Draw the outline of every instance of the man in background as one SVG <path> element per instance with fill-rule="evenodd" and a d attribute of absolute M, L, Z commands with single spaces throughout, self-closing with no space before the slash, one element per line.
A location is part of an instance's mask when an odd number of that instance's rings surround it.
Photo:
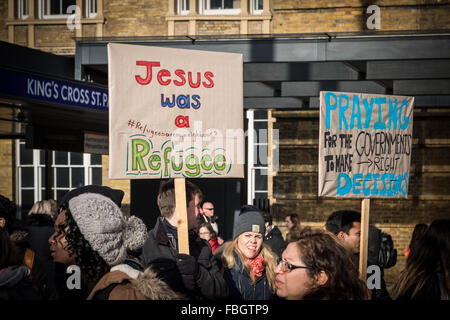
<path fill-rule="evenodd" d="M 219 246 L 223 244 L 224 241 L 220 236 L 218 224 L 217 222 L 219 218 L 215 215 L 215 208 L 213 203 L 209 201 L 204 201 L 201 203 L 201 207 L 200 216 L 201 222 L 209 223 L 212 227 L 216 233 Z"/>
<path fill-rule="evenodd" d="M 265 227 L 264 243 L 266 243 L 279 258 L 282 254 L 286 246 L 281 232 L 277 226 L 273 225 L 272 221 L 272 217 L 270 213 L 264 212 L 263 217 L 264 217 Z"/>

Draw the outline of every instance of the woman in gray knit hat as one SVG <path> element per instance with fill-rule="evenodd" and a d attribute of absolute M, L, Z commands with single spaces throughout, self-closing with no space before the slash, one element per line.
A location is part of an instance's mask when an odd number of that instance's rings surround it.
<path fill-rule="evenodd" d="M 224 269 L 224 278 L 228 285 L 231 298 L 241 300 L 270 300 L 274 295 L 276 290 L 275 281 L 276 254 L 267 246 L 263 242 L 263 237 L 265 233 L 265 224 L 262 214 L 257 207 L 251 206 L 243 206 L 235 224 L 234 230 L 233 241 L 225 244 L 225 248 L 222 255 L 222 262 Z"/>
<path fill-rule="evenodd" d="M 129 252 L 137 250 L 143 246 L 147 237 L 147 230 L 142 220 L 134 216 L 128 218 L 123 215 L 116 201 L 107 193 L 102 191 L 103 187 L 97 186 L 93 188 L 85 188 L 81 193 L 77 190 L 65 199 L 55 223 L 55 232 L 49 239 L 51 252 L 54 262 L 70 266 L 77 265 L 81 271 L 81 287 L 88 299 L 130 300 L 157 299 L 174 299 L 178 296 L 149 269 L 142 272 L 125 263 Z"/>

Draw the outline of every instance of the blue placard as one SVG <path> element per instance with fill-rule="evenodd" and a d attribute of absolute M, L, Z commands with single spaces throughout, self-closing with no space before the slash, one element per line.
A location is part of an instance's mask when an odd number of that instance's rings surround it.
<path fill-rule="evenodd" d="M 11 97 L 15 97 L 28 100 L 36 100 L 40 102 L 46 102 L 63 105 L 80 107 L 99 110 L 108 111 L 108 90 L 101 88 L 75 82 L 61 80 L 43 76 L 36 75 L 24 72 L 0 68 L 0 93 Z"/>

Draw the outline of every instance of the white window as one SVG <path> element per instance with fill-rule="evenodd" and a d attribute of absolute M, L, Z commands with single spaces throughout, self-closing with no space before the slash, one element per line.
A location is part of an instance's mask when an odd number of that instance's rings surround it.
<path fill-rule="evenodd" d="M 95 18 L 97 15 L 97 0 L 86 0 L 86 17 L 89 18 Z"/>
<path fill-rule="evenodd" d="M 40 18 L 47 19 L 56 19 L 65 18 L 72 14 L 73 14 L 73 10 L 68 12 L 69 7 L 76 5 L 76 0 L 39 0 L 39 8 Z"/>
<path fill-rule="evenodd" d="M 82 186 L 91 184 L 102 185 L 102 162 L 101 155 L 71 152 L 51 151 L 51 170 L 52 198 L 58 201 L 69 191 Z M 46 176 L 45 157 L 46 151 L 35 149 L 26 149 L 24 141 L 17 141 L 16 145 L 17 163 L 17 202 L 20 216 L 25 216 L 35 202 L 45 199 Z"/>
<path fill-rule="evenodd" d="M 199 0 L 199 13 L 207 15 L 230 15 L 239 14 L 241 11 L 241 1 L 249 1 L 250 5 L 250 10 L 251 14 L 261 14 L 263 10 L 263 0 Z M 177 12 L 181 15 L 185 15 L 189 13 L 190 5 L 190 0 L 177 0 Z"/>
<path fill-rule="evenodd" d="M 28 18 L 29 14 L 28 0 L 18 0 L 18 7 L 17 5 L 18 13 L 18 18 L 24 20 Z"/>
<path fill-rule="evenodd" d="M 247 173 L 248 181 L 247 198 L 248 204 L 253 204 L 261 199 L 266 199 L 268 195 L 268 138 L 268 127 L 267 110 L 247 110 L 248 128 L 248 151 L 247 149 L 248 159 Z"/>
<path fill-rule="evenodd" d="M 241 1 L 247 1 L 245 0 L 204 0 L 199 2 L 201 2 L 200 13 L 208 15 L 209 14 L 214 15 L 231 14 L 239 14 L 241 11 Z"/>
<path fill-rule="evenodd" d="M 263 0 L 251 0 L 251 5 L 250 9 L 251 14 L 261 14 L 263 10 Z"/>
<path fill-rule="evenodd" d="M 178 0 L 178 14 L 183 15 L 185 15 L 189 13 L 190 1 L 191 0 Z"/>

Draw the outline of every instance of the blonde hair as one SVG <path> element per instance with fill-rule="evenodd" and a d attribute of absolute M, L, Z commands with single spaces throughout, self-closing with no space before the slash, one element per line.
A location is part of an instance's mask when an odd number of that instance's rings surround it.
<path fill-rule="evenodd" d="M 235 257 L 233 253 L 236 253 L 243 265 L 244 269 L 250 277 L 252 286 L 256 281 L 255 276 L 251 270 L 251 266 L 246 261 L 237 246 L 239 236 L 233 240 L 229 242 L 224 243 L 224 248 L 222 256 L 223 267 L 226 269 L 231 269 L 236 265 Z M 275 276 L 276 261 L 277 257 L 275 253 L 267 246 L 263 243 L 260 253 L 265 262 L 265 266 L 266 276 L 268 280 L 270 291 L 274 294 L 276 291 L 275 280 L 276 274 Z"/>
<path fill-rule="evenodd" d="M 50 200 L 42 200 L 37 202 L 32 206 L 32 207 L 29 212 L 28 215 L 37 214 L 46 214 L 52 217 L 52 218 L 56 216 L 57 212 L 57 210 Z"/>

